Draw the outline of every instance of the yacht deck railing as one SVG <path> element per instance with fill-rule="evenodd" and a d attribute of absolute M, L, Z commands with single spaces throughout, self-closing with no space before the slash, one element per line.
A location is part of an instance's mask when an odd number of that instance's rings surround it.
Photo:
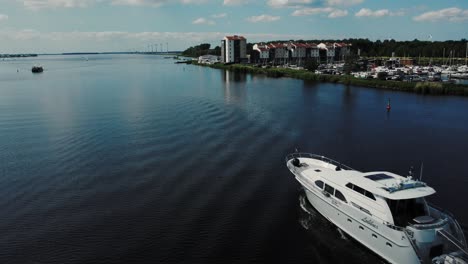
<path fill-rule="evenodd" d="M 306 153 L 296 152 L 294 153 L 288 154 L 285 159 L 286 161 L 287 162 L 292 159 L 297 158 L 308 158 L 320 160 L 332 165 L 337 166 L 344 170 L 356 170 L 346 165 L 334 160 L 321 155 L 314 154 L 310 153 Z"/>
<path fill-rule="evenodd" d="M 458 241 L 459 242 L 467 249 L 468 247 L 464 233 L 462 228 L 452 213 L 448 211 L 429 203 L 428 203 L 430 214 L 436 217 L 438 216 L 440 218 L 444 219 L 448 222 L 454 236 Z"/>

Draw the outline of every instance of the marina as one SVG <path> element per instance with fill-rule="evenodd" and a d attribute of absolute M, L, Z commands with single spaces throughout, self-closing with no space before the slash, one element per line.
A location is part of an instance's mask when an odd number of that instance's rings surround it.
<path fill-rule="evenodd" d="M 276 264 L 468 264 L 468 230 L 466 153 L 468 148 L 468 1 L 264 0 L 179 0 L 0 0 L 0 245 L 0 264 L 192 264 Z"/>

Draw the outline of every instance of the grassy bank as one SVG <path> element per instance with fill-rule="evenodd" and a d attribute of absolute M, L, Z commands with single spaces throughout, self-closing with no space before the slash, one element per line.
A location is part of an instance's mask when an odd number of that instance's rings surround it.
<path fill-rule="evenodd" d="M 365 79 L 355 78 L 349 75 L 333 75 L 315 74 L 306 70 L 296 70 L 285 68 L 263 68 L 237 64 L 228 65 L 220 64 L 207 65 L 194 62 L 193 64 L 203 66 L 207 66 L 212 68 L 229 70 L 230 71 L 242 73 L 261 74 L 271 77 L 279 78 L 280 77 L 287 77 L 311 81 L 337 83 L 348 85 L 352 85 L 369 87 L 381 89 L 385 89 L 412 92 L 421 94 L 444 95 L 457 95 L 468 96 L 468 85 L 463 85 L 446 83 L 424 82 L 410 82 L 390 81 L 374 79 Z"/>

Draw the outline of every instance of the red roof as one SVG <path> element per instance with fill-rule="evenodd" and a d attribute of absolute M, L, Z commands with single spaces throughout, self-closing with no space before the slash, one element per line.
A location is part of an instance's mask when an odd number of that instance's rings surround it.
<path fill-rule="evenodd" d="M 232 36 L 228 36 L 224 37 L 227 38 L 229 40 L 246 40 L 243 36 L 239 36 L 236 35 Z"/>
<path fill-rule="evenodd" d="M 343 43 L 335 43 L 333 44 L 337 47 L 346 47 L 351 46 L 351 44 L 347 44 L 342 42 Z"/>
<path fill-rule="evenodd" d="M 305 44 L 307 48 L 315 48 L 313 49 L 317 48 L 317 44 L 313 43 L 307 43 Z"/>
<path fill-rule="evenodd" d="M 277 47 L 273 44 L 267 44 L 267 47 L 270 48 L 275 48 Z"/>
<path fill-rule="evenodd" d="M 307 44 L 303 43 L 290 43 L 293 45 L 297 47 L 307 48 L 308 47 Z"/>
<path fill-rule="evenodd" d="M 270 46 L 272 46 L 274 48 L 279 48 L 283 47 L 287 48 L 288 47 L 287 43 L 271 43 Z"/>

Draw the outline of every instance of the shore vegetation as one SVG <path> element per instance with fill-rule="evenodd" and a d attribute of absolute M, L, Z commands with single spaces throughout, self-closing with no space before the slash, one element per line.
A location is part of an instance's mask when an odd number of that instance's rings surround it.
<path fill-rule="evenodd" d="M 438 82 L 409 82 L 385 80 L 373 79 L 366 79 L 356 78 L 350 75 L 340 75 L 316 74 L 305 69 L 303 70 L 286 68 L 264 67 L 257 67 L 249 65 L 235 64 L 226 65 L 221 63 L 211 64 L 200 64 L 196 62 L 191 63 L 195 65 L 205 66 L 213 68 L 227 70 L 240 73 L 261 74 L 275 78 L 286 77 L 300 79 L 308 81 L 322 82 L 337 83 L 375 88 L 418 93 L 419 94 L 444 95 L 455 95 L 468 96 L 468 85 Z"/>

